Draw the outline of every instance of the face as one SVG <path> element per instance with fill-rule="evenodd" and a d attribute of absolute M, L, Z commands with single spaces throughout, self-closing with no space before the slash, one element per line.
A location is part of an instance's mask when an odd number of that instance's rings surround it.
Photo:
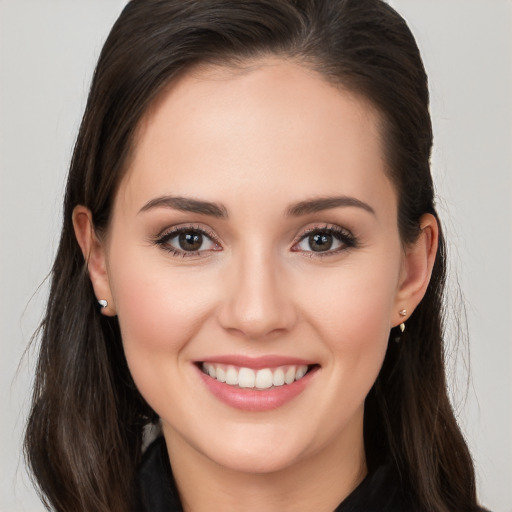
<path fill-rule="evenodd" d="M 404 276 L 403 253 L 397 227 L 397 197 L 386 174 L 377 116 L 366 102 L 325 82 L 320 76 L 288 61 L 266 60 L 244 70 L 206 69 L 183 76 L 159 98 L 140 126 L 134 155 L 117 194 L 105 247 L 109 292 L 120 323 L 127 361 L 139 391 L 161 418 L 166 437 L 216 463 L 238 471 L 268 472 L 283 469 L 329 452 L 361 453 L 364 400 L 379 372 L 386 350 L 390 328 L 397 324 Z"/>

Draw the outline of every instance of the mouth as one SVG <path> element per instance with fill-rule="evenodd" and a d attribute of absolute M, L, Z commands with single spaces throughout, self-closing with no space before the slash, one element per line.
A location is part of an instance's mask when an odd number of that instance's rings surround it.
<path fill-rule="evenodd" d="M 307 389 L 318 389 L 312 384 L 321 367 L 318 363 L 294 357 L 274 355 L 267 355 L 255 357 L 249 357 L 238 354 L 212 356 L 211 358 L 195 361 L 194 365 L 201 380 L 211 395 L 230 407 L 244 411 L 257 412 L 269 411 L 280 407 L 292 401 Z"/>
<path fill-rule="evenodd" d="M 197 364 L 202 373 L 221 383 L 225 384 L 236 389 L 242 389 L 262 391 L 289 386 L 299 381 L 319 367 L 317 364 L 297 364 L 283 365 L 275 367 L 267 367 L 255 369 L 247 367 L 211 362 L 201 362 Z"/>

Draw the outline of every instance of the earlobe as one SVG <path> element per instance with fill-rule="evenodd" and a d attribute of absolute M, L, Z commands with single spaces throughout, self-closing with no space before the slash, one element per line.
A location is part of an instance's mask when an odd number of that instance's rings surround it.
<path fill-rule="evenodd" d="M 438 246 L 439 228 L 436 218 L 430 214 L 424 214 L 420 220 L 420 227 L 421 231 L 416 241 L 408 246 L 405 251 L 398 291 L 396 297 L 396 311 L 392 321 L 392 326 L 396 326 L 407 320 L 400 313 L 406 309 L 408 318 L 420 302 L 425 294 L 430 281 Z"/>
<path fill-rule="evenodd" d="M 94 291 L 98 301 L 105 301 L 107 306 L 101 308 L 102 314 L 109 316 L 115 316 L 116 312 L 110 288 L 106 262 L 106 253 L 104 245 L 97 235 L 95 231 L 90 210 L 84 206 L 79 205 L 74 208 L 72 218 L 75 235 L 82 252 L 88 271 Z"/>

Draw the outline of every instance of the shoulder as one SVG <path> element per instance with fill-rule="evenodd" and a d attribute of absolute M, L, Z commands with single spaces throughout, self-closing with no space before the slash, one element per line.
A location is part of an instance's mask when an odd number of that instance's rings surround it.
<path fill-rule="evenodd" d="M 416 508 L 409 494 L 404 488 L 398 474 L 393 465 L 390 463 L 381 466 L 369 474 L 353 492 L 339 505 L 335 512 L 410 512 Z"/>
<path fill-rule="evenodd" d="M 392 463 L 388 463 L 381 466 L 369 474 L 361 483 L 338 507 L 334 512 L 408 512 L 425 510 L 425 507 L 414 498 L 412 493 L 403 482 L 401 478 L 398 470 Z M 471 512 L 492 512 L 482 507 L 473 508 Z"/>

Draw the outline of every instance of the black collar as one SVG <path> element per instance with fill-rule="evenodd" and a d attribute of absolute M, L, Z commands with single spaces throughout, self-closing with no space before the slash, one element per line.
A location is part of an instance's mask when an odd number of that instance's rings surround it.
<path fill-rule="evenodd" d="M 135 512 L 183 512 L 178 493 L 174 481 L 164 438 L 159 436 L 146 450 L 137 475 L 137 494 L 138 504 Z M 415 509 L 406 498 L 396 472 L 391 464 L 382 466 L 367 476 L 355 490 L 338 506 L 334 512 L 410 512 Z"/>

